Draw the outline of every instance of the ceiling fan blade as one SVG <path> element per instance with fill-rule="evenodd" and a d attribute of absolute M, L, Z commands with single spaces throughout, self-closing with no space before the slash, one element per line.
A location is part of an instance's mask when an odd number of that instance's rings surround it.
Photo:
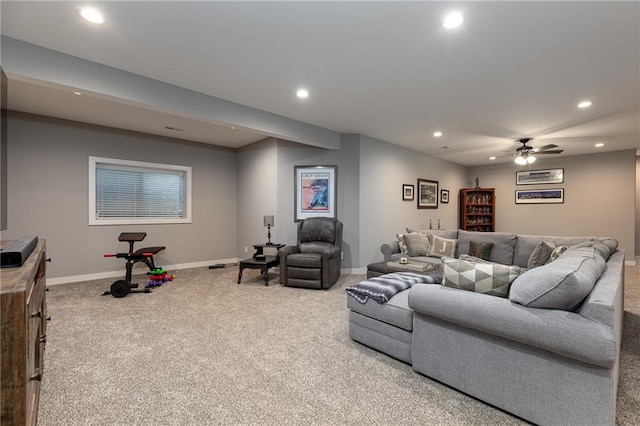
<path fill-rule="evenodd" d="M 555 150 L 539 151 L 535 151 L 535 154 L 559 154 L 563 152 L 565 150 L 559 149 L 561 150 Z"/>
<path fill-rule="evenodd" d="M 558 148 L 558 145 L 553 144 L 549 144 L 541 147 L 536 148 L 536 151 L 547 150 L 553 148 Z"/>

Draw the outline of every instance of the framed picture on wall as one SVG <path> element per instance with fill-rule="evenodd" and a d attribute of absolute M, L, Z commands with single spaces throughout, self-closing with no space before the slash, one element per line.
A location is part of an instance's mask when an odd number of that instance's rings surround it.
<path fill-rule="evenodd" d="M 438 197 L 439 193 L 438 188 L 438 181 L 429 180 L 423 179 L 417 179 L 417 209 L 438 209 Z"/>
<path fill-rule="evenodd" d="M 521 190 L 515 190 L 515 204 L 539 204 L 560 203 L 564 202 L 564 188 L 555 188 L 553 189 Z"/>
<path fill-rule="evenodd" d="M 403 184 L 402 187 L 402 200 L 405 201 L 413 201 L 414 199 L 414 185 L 407 184 Z"/>
<path fill-rule="evenodd" d="M 449 191 L 447 190 L 441 190 L 440 195 L 440 202 L 443 203 L 449 203 Z"/>
<path fill-rule="evenodd" d="M 558 168 L 556 169 L 535 170 L 527 171 L 516 171 L 516 185 L 552 184 L 564 183 L 564 168 Z"/>
<path fill-rule="evenodd" d="M 299 221 L 311 217 L 325 217 L 336 218 L 337 214 L 337 198 L 336 194 L 337 186 L 337 166 L 294 166 L 294 173 L 295 191 L 294 195 L 295 221 Z"/>

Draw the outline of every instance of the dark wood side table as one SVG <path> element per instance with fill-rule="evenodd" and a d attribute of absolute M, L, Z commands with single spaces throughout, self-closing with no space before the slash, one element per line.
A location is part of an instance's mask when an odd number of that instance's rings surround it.
<path fill-rule="evenodd" d="M 239 274 L 237 283 L 240 284 L 243 270 L 246 269 L 260 269 L 265 282 L 265 286 L 268 286 L 268 269 L 275 266 L 278 266 L 279 262 L 279 257 L 276 255 L 264 255 L 264 248 L 272 248 L 277 250 L 285 246 L 285 244 L 277 244 L 275 243 L 269 244 L 263 243 L 265 244 L 259 244 L 253 245 L 255 252 L 253 257 L 239 261 Z"/>

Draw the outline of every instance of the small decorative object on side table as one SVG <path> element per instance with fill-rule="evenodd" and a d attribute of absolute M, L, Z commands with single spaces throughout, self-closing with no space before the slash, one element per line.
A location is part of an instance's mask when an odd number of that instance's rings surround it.
<path fill-rule="evenodd" d="M 264 254 L 264 248 L 274 249 L 277 254 L 277 250 L 285 246 L 285 244 L 269 243 L 257 244 L 253 245 L 255 252 L 253 257 L 240 261 L 239 266 L 238 284 L 240 284 L 243 270 L 246 269 L 260 269 L 265 282 L 265 286 L 268 286 L 268 269 L 279 265 L 279 257 L 277 255 L 268 255 Z"/>
<path fill-rule="evenodd" d="M 268 232 L 267 237 L 268 235 L 268 241 L 265 245 L 271 246 L 275 245 L 270 240 L 271 235 L 270 228 L 274 226 L 275 224 L 273 215 L 267 215 L 263 218 L 264 222 L 264 226 L 268 228 Z"/>

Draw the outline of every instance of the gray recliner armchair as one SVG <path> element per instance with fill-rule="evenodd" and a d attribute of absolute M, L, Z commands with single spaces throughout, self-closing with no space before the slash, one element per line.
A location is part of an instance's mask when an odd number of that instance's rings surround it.
<path fill-rule="evenodd" d="M 328 289 L 339 279 L 341 271 L 341 250 L 343 225 L 340 221 L 330 218 L 316 217 L 298 221 L 297 246 L 289 245 L 282 248 L 278 252 L 280 260 L 280 283 L 286 286 L 319 289 Z"/>

